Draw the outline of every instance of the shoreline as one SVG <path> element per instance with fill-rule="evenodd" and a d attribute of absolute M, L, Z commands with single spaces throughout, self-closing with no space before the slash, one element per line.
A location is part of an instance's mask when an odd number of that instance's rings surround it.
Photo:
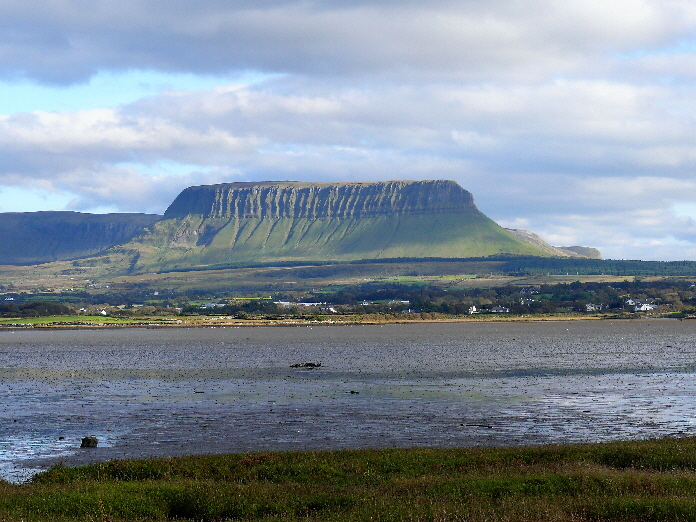
<path fill-rule="evenodd" d="M 509 317 L 499 316 L 489 318 L 475 317 L 427 318 L 401 318 L 391 317 L 359 319 L 334 319 L 324 315 L 321 319 L 307 319 L 303 320 L 291 319 L 237 319 L 226 317 L 213 317 L 205 319 L 179 320 L 172 321 L 150 320 L 127 322 L 93 322 L 61 321 L 49 322 L 0 324 L 0 330 L 54 329 L 63 330 L 136 328 L 199 328 L 222 327 L 263 327 L 334 326 L 401 324 L 433 324 L 472 323 L 523 323 L 546 322 L 606 321 L 611 320 L 624 321 L 669 320 L 682 321 L 696 318 L 692 317 L 678 318 L 674 317 L 638 316 L 623 317 L 615 315 L 609 316 L 595 315 L 591 316 L 563 314 L 563 315 L 513 316 Z"/>

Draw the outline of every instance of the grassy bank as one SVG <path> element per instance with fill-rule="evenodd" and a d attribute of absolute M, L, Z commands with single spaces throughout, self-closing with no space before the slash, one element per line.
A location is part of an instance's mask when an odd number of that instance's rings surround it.
<path fill-rule="evenodd" d="M 365 520 L 386 521 L 409 520 L 450 521 L 461 520 L 560 521 L 609 520 L 632 521 L 696 520 L 696 439 L 667 439 L 658 441 L 500 449 L 427 449 L 247 454 L 113 462 L 78 468 L 58 467 L 36 477 L 32 483 L 17 486 L 0 482 L 0 518 L 5 521 L 236 520 Z"/>

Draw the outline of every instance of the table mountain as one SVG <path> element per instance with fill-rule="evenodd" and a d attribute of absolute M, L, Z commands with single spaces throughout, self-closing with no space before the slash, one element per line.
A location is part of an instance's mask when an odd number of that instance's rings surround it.
<path fill-rule="evenodd" d="M 222 264 L 329 260 L 342 261 L 365 259 L 443 257 L 483 257 L 502 253 L 548 256 L 546 252 L 517 238 L 477 210 L 471 194 L 452 181 L 436 180 L 432 181 L 401 181 L 354 183 L 311 183 L 289 182 L 234 183 L 186 188 L 174 201 L 150 233 L 131 242 L 128 247 L 138 251 L 137 270 L 166 269 Z"/>
<path fill-rule="evenodd" d="M 0 213 L 0 264 L 34 264 L 57 260 L 75 260 L 75 266 L 110 266 L 112 273 L 139 273 L 202 267 L 312 261 L 345 261 L 402 258 L 452 258 L 483 257 L 500 254 L 543 256 L 581 256 L 582 252 L 552 250 L 537 242 L 521 239 L 498 225 L 478 210 L 471 194 L 452 181 L 395 181 L 358 183 L 248 182 L 189 187 L 174 200 L 163 216 L 140 214 L 115 214 L 95 215 L 70 212 Z"/>

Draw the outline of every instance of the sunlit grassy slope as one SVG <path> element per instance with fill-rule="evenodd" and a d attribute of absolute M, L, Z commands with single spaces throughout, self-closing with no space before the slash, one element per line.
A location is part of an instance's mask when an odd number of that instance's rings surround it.
<path fill-rule="evenodd" d="M 154 227 L 153 232 L 126 245 L 126 249 L 137 252 L 137 260 L 132 267 L 138 272 L 231 263 L 337 260 L 445 257 L 455 258 L 488 256 L 503 253 L 518 255 L 547 255 L 535 247 L 519 240 L 474 208 L 463 212 L 419 215 L 396 214 L 353 218 L 332 217 L 316 219 L 287 217 L 275 219 L 235 218 L 222 222 L 218 219 L 207 219 L 200 215 L 189 215 L 183 218 L 163 220 Z"/>

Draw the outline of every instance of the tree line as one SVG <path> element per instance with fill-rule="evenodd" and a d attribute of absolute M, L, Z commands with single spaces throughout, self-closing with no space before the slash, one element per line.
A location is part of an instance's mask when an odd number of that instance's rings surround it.
<path fill-rule="evenodd" d="M 76 311 L 71 307 L 57 302 L 45 301 L 32 301 L 34 302 L 22 303 L 16 305 L 12 303 L 0 303 L 0 317 L 41 317 L 65 315 L 73 315 Z"/>

